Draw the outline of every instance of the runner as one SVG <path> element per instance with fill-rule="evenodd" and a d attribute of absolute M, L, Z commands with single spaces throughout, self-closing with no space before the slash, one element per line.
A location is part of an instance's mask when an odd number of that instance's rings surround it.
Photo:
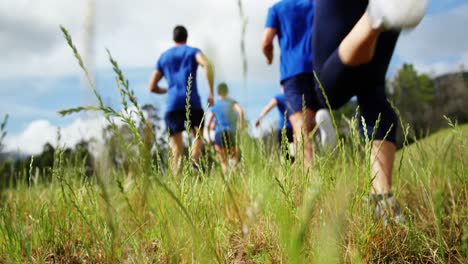
<path fill-rule="evenodd" d="M 367 127 L 361 127 L 361 133 L 371 139 L 379 116 L 380 122 L 375 134 L 371 156 L 373 185 L 371 193 L 377 204 L 376 212 L 383 221 L 387 221 L 385 215 L 389 213 L 398 222 L 401 218 L 397 204 L 393 199 L 391 190 L 393 165 L 396 148 L 395 143 L 395 133 L 397 125 L 397 116 L 388 102 L 385 93 L 385 77 L 399 34 L 399 29 L 413 28 L 420 22 L 424 15 L 428 0 L 316 0 L 316 10 L 313 28 L 313 41 L 314 65 L 332 108 L 339 108 L 356 95 L 359 104 L 361 115 L 365 120 Z M 316 91 L 321 96 L 322 92 Z"/>
<path fill-rule="evenodd" d="M 287 117 L 285 100 L 284 91 L 283 87 L 281 85 L 281 93 L 275 95 L 273 99 L 266 105 L 260 114 L 255 124 L 258 129 L 262 120 L 274 107 L 277 107 L 279 116 L 278 125 L 276 132 L 278 146 L 282 146 L 283 141 L 282 135 L 284 130 L 288 143 L 293 143 L 293 133 L 292 126 L 288 119 L 285 120 L 285 116 Z"/>
<path fill-rule="evenodd" d="M 265 107 L 262 111 L 255 124 L 258 129 L 262 120 L 274 107 L 278 107 L 279 118 L 277 131 L 276 132 L 278 145 L 281 146 L 283 140 L 282 136 L 283 128 L 285 133 L 288 143 L 293 144 L 293 133 L 292 126 L 288 119 L 286 119 L 286 123 L 284 117 L 287 117 L 284 90 L 283 86 L 281 86 L 281 93 L 276 95 Z M 319 126 L 318 130 L 320 137 L 322 149 L 333 149 L 336 145 L 337 141 L 335 132 L 332 123 L 331 117 L 329 113 L 326 109 L 321 109 L 317 111 L 315 117 L 315 121 Z"/>
<path fill-rule="evenodd" d="M 313 58 L 311 46 L 312 34 L 312 27 L 314 15 L 314 2 L 307 0 L 283 0 L 272 6 L 269 10 L 264 31 L 262 43 L 263 53 L 266 59 L 267 64 L 271 65 L 273 60 L 273 40 L 278 35 L 279 45 L 281 50 L 280 61 L 280 82 L 284 87 L 285 100 L 289 120 L 292 125 L 296 144 L 301 141 L 304 145 L 304 155 L 305 161 L 312 161 L 313 157 L 313 145 L 309 135 L 315 124 L 314 119 L 316 111 L 319 109 L 319 101 L 314 92 Z"/>
<path fill-rule="evenodd" d="M 236 138 L 237 133 L 239 128 L 242 128 L 244 120 L 244 114 L 243 110 L 237 102 L 228 97 L 228 86 L 224 83 L 219 84 L 217 89 L 218 99 L 215 104 L 211 109 L 212 114 L 207 121 L 208 124 L 212 123 L 213 119 L 216 119 L 215 134 L 215 138 L 214 143 L 216 152 L 222 168 L 223 173 L 227 173 L 229 159 L 233 158 L 236 164 L 239 162 L 240 158 Z M 209 133 L 212 125 L 208 125 Z"/>
<path fill-rule="evenodd" d="M 188 35 L 187 30 L 182 26 L 176 26 L 173 31 L 173 38 L 175 46 L 166 51 L 160 56 L 150 80 L 149 85 L 149 90 L 154 93 L 159 94 L 168 94 L 166 102 L 166 112 L 164 118 L 170 137 L 170 145 L 172 153 L 172 158 L 171 169 L 174 174 L 178 172 L 182 154 L 184 150 L 183 143 L 182 133 L 186 128 L 186 121 L 189 121 L 191 131 L 194 136 L 193 149 L 191 155 L 191 159 L 194 169 L 198 169 L 198 163 L 203 145 L 203 131 L 198 131 L 204 114 L 201 101 L 197 87 L 197 69 L 199 64 L 205 68 L 209 91 L 208 102 L 209 105 L 213 104 L 213 81 L 214 79 L 212 65 L 206 57 L 199 49 L 191 47 L 186 44 Z M 187 91 L 189 76 L 191 76 L 190 95 L 189 101 L 190 105 L 190 120 L 186 120 L 186 103 L 188 91 Z M 167 80 L 168 88 L 161 88 L 158 83 L 163 77 Z"/>

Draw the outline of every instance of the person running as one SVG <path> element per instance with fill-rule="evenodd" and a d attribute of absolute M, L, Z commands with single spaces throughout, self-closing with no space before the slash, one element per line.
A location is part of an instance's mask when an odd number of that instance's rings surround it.
<path fill-rule="evenodd" d="M 314 92 L 313 55 L 311 47 L 312 35 L 312 29 L 314 14 L 314 1 L 304 0 L 282 0 L 274 5 L 269 9 L 263 35 L 262 46 L 262 50 L 268 65 L 271 65 L 273 61 L 273 40 L 277 35 L 281 51 L 280 58 L 280 82 L 284 87 L 285 100 L 288 116 L 293 128 L 295 143 L 302 142 L 304 149 L 304 155 L 305 161 L 312 161 L 313 157 L 313 145 L 309 137 L 315 123 L 314 120 L 315 114 L 319 107 L 319 101 Z"/>
<path fill-rule="evenodd" d="M 172 155 L 171 169 L 174 174 L 178 171 L 181 158 L 184 151 L 182 133 L 186 128 L 186 121 L 190 126 L 189 128 L 194 136 L 193 147 L 191 155 L 191 159 L 195 168 L 197 167 L 203 145 L 203 131 L 198 131 L 204 114 L 200 98 L 197 87 L 197 71 L 198 65 L 204 67 L 209 90 L 208 101 L 209 106 L 213 104 L 213 83 L 214 77 L 212 65 L 204 54 L 198 49 L 187 45 L 188 34 L 186 28 L 179 25 L 174 28 L 173 33 L 174 46 L 163 53 L 158 60 L 149 82 L 149 90 L 154 93 L 159 94 L 167 94 L 166 103 L 166 110 L 164 118 L 170 137 L 170 144 Z M 188 100 L 190 107 L 189 120 L 187 120 L 186 106 L 188 91 L 187 87 L 190 87 L 190 97 Z M 168 88 L 163 88 L 159 86 L 159 82 L 163 77 L 167 80 Z M 189 78 L 192 79 L 189 85 Z"/>
<path fill-rule="evenodd" d="M 217 156 L 220 162 L 223 173 L 227 173 L 229 159 L 233 158 L 237 164 L 239 162 L 240 158 L 236 140 L 236 134 L 239 128 L 242 128 L 244 120 L 244 112 L 240 105 L 235 101 L 228 97 L 228 87 L 226 83 L 220 83 L 217 88 L 218 99 L 211 109 L 212 114 L 207 121 L 208 125 L 208 131 L 210 132 L 212 122 L 215 118 L 215 138 L 214 143 Z"/>
<path fill-rule="evenodd" d="M 385 214 L 389 213 L 397 220 L 401 219 L 398 207 L 393 199 L 391 190 L 393 165 L 396 148 L 395 142 L 396 138 L 397 116 L 388 101 L 385 92 L 385 76 L 401 29 L 414 28 L 423 18 L 427 5 L 427 0 L 316 0 L 315 18 L 313 25 L 313 42 L 314 66 L 332 108 L 339 108 L 356 95 L 361 115 L 365 120 L 366 127 L 361 127 L 361 133 L 371 139 L 374 134 L 371 158 L 372 168 L 372 196 L 376 202 L 376 213 L 386 222 Z"/>
<path fill-rule="evenodd" d="M 282 136 L 283 129 L 285 132 L 286 138 L 289 144 L 293 143 L 293 131 L 292 126 L 288 119 L 283 117 L 287 116 L 286 106 L 283 86 L 281 86 L 281 93 L 276 95 L 264 108 L 260 114 L 255 124 L 257 128 L 259 127 L 262 119 L 275 107 L 277 107 L 279 115 L 278 128 L 276 132 L 277 136 L 277 141 L 280 147 L 283 141 Z M 321 109 L 316 112 L 315 119 L 316 124 L 319 124 L 318 131 L 320 136 L 320 140 L 322 148 L 327 149 L 332 149 L 336 146 L 337 142 L 336 135 L 333 128 L 332 123 L 331 117 L 329 113 L 326 109 Z"/>
<path fill-rule="evenodd" d="M 277 107 L 279 116 L 278 122 L 278 126 L 276 131 L 277 141 L 279 146 L 281 146 L 283 142 L 283 131 L 289 144 L 293 142 L 293 133 L 292 126 L 287 117 L 287 113 L 285 99 L 283 86 L 281 86 L 281 93 L 276 94 L 271 100 L 264 108 L 260 114 L 255 124 L 257 128 L 259 127 L 263 118 L 275 107 Z"/>

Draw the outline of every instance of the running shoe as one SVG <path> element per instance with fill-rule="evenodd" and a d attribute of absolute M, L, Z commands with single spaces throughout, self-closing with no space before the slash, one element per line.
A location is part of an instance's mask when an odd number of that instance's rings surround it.
<path fill-rule="evenodd" d="M 371 21 L 373 28 L 391 29 L 410 29 L 416 27 L 420 22 L 424 16 L 428 5 L 428 0 L 369 0 L 367 11 Z"/>
<path fill-rule="evenodd" d="M 322 109 L 318 110 L 315 116 L 315 120 L 317 125 L 318 125 L 318 129 L 320 136 L 321 144 L 324 150 L 325 149 L 333 149 L 336 147 L 337 143 L 337 139 L 336 132 L 333 125 L 331 116 L 328 110 L 326 109 Z"/>
<path fill-rule="evenodd" d="M 405 223 L 405 217 L 401 212 L 400 207 L 393 197 L 391 193 L 390 194 L 380 195 L 375 195 L 375 194 L 371 196 L 375 206 L 374 216 L 376 220 L 381 221 L 384 226 L 388 225 L 389 221 L 392 221 L 396 223 L 403 224 Z"/>

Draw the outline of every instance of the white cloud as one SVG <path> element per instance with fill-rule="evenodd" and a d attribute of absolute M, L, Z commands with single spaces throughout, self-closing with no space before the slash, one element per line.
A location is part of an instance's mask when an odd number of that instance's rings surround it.
<path fill-rule="evenodd" d="M 187 0 L 157 1 L 148 0 L 130 1 L 97 0 L 95 55 L 98 68 L 110 67 L 104 48 L 109 48 L 122 67 L 153 67 L 157 56 L 172 44 L 171 37 L 173 27 L 177 24 L 185 24 L 189 30 L 189 43 L 202 49 L 214 60 L 219 78 L 241 79 L 240 38 L 240 21 L 237 1 L 202 0 L 198 1 Z M 61 36 L 58 26 L 62 24 L 69 29 L 79 49 L 82 50 L 85 1 L 57 0 L 30 1 L 26 0 L 0 0 L 0 15 L 11 25 L 8 29 L 10 42 L 20 44 L 21 50 L 12 46 L 8 49 L 0 49 L 0 56 L 7 59 L 0 60 L 0 70 L 7 76 L 42 75 L 56 75 L 78 71 L 78 67 L 70 50 Z M 251 76 L 269 76 L 277 74 L 278 70 L 277 66 L 267 68 L 260 51 L 260 38 L 267 9 L 275 0 L 265 1 L 243 1 L 246 15 L 249 21 L 246 40 Z M 47 32 L 47 39 L 40 33 Z M 17 19 L 25 16 L 29 19 Z M 3 16 L 8 13 L 12 15 Z"/>
<path fill-rule="evenodd" d="M 97 34 L 97 61 L 101 68 L 108 66 L 107 57 L 102 51 L 103 46 L 108 47 L 112 52 L 119 63 L 126 67 L 153 67 L 158 56 L 166 49 L 173 45 L 172 40 L 172 30 L 175 25 L 182 24 L 189 29 L 189 44 L 200 48 L 212 59 L 216 67 L 217 79 L 225 79 L 238 80 L 242 78 L 242 71 L 240 49 L 241 22 L 236 1 L 202 0 L 198 1 L 184 0 L 175 0 L 162 3 L 154 1 L 124 1 L 115 12 L 103 12 L 106 8 L 107 1 L 101 2 L 98 13 L 100 13 Z M 267 9 L 275 0 L 266 1 L 244 1 L 245 14 L 248 18 L 248 27 L 246 39 L 246 48 L 249 61 L 250 77 L 269 77 L 277 75 L 278 70 L 277 65 L 270 67 L 266 66 L 260 50 L 260 40 Z M 118 25 L 112 25 L 116 17 L 125 22 Z"/>
<path fill-rule="evenodd" d="M 468 24 L 468 3 L 446 12 L 425 17 L 421 24 L 413 31 L 408 33 L 403 33 L 397 46 L 397 54 L 404 62 L 408 62 L 414 64 L 418 70 L 435 75 L 458 70 L 461 64 L 468 65 L 468 35 L 463 33 L 462 28 Z"/>
<path fill-rule="evenodd" d="M 62 44 L 59 28 L 59 24 L 63 23 L 67 23 L 69 27 L 75 29 L 79 27 L 79 20 L 81 9 L 81 1 L 71 1 L 49 0 L 38 1 L 20 0 L 13 1 L 5 0 L 0 0 L 0 14 L 4 26 L 2 29 L 2 36 L 8 38 L 11 45 L 0 51 L 1 58 L 0 67 L 3 77 L 9 77 L 27 75 L 47 75 L 58 74 L 75 70 L 75 67 L 70 67 L 71 63 L 73 59 L 68 50 L 65 50 Z M 2 47 L 7 44 L 3 43 Z"/>
<path fill-rule="evenodd" d="M 57 147 L 58 133 L 60 133 L 60 146 L 73 147 L 82 140 L 86 140 L 87 141 L 93 138 L 98 139 L 102 138 L 102 130 L 105 125 L 105 120 L 101 116 L 87 119 L 78 118 L 68 126 L 61 128 L 52 124 L 47 120 L 36 120 L 32 122 L 26 127 L 24 131 L 17 135 L 7 136 L 5 140 L 5 151 L 18 151 L 27 154 L 37 154 L 41 153 L 45 144 L 48 143 Z"/>
<path fill-rule="evenodd" d="M 94 48 L 96 57 L 97 68 L 110 68 L 104 48 L 108 47 L 123 68 L 140 67 L 152 68 L 158 55 L 172 45 L 171 32 L 174 25 L 183 24 L 189 28 L 189 43 L 202 49 L 216 64 L 217 80 L 239 80 L 243 77 L 240 54 L 240 21 L 237 1 L 215 0 L 184 0 L 162 1 L 143 0 L 133 1 L 96 0 L 96 39 Z M 85 5 L 88 1 L 54 0 L 31 1 L 27 0 L 0 0 L 0 11 L 2 36 L 0 55 L 0 70 L 3 76 L 46 75 L 56 75 L 80 71 L 58 28 L 61 23 L 69 29 L 79 49 L 83 50 L 83 32 Z M 462 33 L 459 29 L 468 23 L 468 5 L 465 4 L 448 12 L 440 13 L 426 17 L 417 29 L 409 34 L 403 34 L 397 48 L 397 53 L 403 61 L 413 63 L 421 70 L 429 72 L 444 72 L 458 68 L 459 64 L 468 63 L 468 35 Z M 248 21 L 246 48 L 249 61 L 249 78 L 261 79 L 263 78 L 278 79 L 278 56 L 274 66 L 267 68 L 260 51 L 260 39 L 267 10 L 277 0 L 243 1 L 245 11 Z"/>
<path fill-rule="evenodd" d="M 85 117 L 78 117 L 72 122 L 64 127 L 60 127 L 53 124 L 48 120 L 43 119 L 39 120 L 35 120 L 28 124 L 24 130 L 20 133 L 15 135 L 8 135 L 5 139 L 5 150 L 14 152 L 18 151 L 27 154 L 37 154 L 41 153 L 45 144 L 49 143 L 55 147 L 58 145 L 72 148 L 81 141 L 89 141 L 93 139 L 97 145 L 94 147 L 99 147 L 103 142 L 103 129 L 109 124 L 103 115 L 92 114 Z M 132 121 L 138 126 L 140 122 L 139 116 L 137 114 L 134 107 L 129 107 L 127 112 L 122 111 L 123 115 L 131 117 Z M 110 118 L 118 127 L 124 124 L 121 118 Z M 143 114 L 147 117 L 146 112 Z"/>

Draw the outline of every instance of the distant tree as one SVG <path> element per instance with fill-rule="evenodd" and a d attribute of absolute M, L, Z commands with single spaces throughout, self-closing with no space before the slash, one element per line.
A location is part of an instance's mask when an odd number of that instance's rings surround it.
<path fill-rule="evenodd" d="M 136 154 L 136 147 L 132 144 L 133 140 L 131 131 L 126 124 L 120 126 L 108 125 L 103 131 L 107 155 L 111 164 L 115 166 L 120 166 L 128 170 L 129 160 L 133 154 Z"/>
<path fill-rule="evenodd" d="M 431 127 L 433 119 L 432 114 L 432 104 L 434 97 L 434 86 L 432 81 L 428 75 L 424 74 L 418 74 L 417 72 L 411 64 L 403 64 L 402 68 L 399 69 L 395 77 L 391 83 L 390 88 L 393 93 L 391 97 L 396 107 L 398 108 L 404 123 L 409 123 L 411 128 L 411 136 L 418 138 L 426 134 Z M 398 130 L 399 134 L 398 139 L 400 145 L 402 142 L 402 135 L 401 130 Z"/>
<path fill-rule="evenodd" d="M 56 150 L 50 143 L 46 143 L 43 147 L 43 150 L 41 154 L 34 157 L 33 165 L 44 170 L 50 170 L 53 168 L 54 164 L 54 155 Z"/>
<path fill-rule="evenodd" d="M 83 140 L 76 144 L 74 148 L 59 149 L 48 143 L 45 144 L 41 153 L 36 155 L 32 155 L 22 158 L 19 156 L 16 160 L 10 159 L 1 164 L 0 165 L 0 189 L 6 186 L 14 185 L 19 181 L 29 181 L 30 177 L 40 177 L 44 182 L 51 178 L 54 166 L 60 156 L 62 166 L 74 168 L 82 172 L 81 175 L 92 176 L 95 169 L 94 164 L 94 158 L 89 150 L 89 142 Z M 29 175 L 31 171 L 33 175 Z"/>
<path fill-rule="evenodd" d="M 146 112 L 147 118 L 147 123 L 141 125 L 141 128 L 143 136 L 144 142 L 151 145 L 150 150 L 155 144 L 161 149 L 165 148 L 167 143 L 165 137 L 165 132 L 161 126 L 161 118 L 158 113 L 160 112 L 158 107 L 151 104 L 146 104 L 141 109 Z"/>
<path fill-rule="evenodd" d="M 433 113 L 436 128 L 446 127 L 447 123 L 443 116 L 447 116 L 460 123 L 468 122 L 468 107 L 465 106 L 468 101 L 468 73 L 463 71 L 465 70 L 461 66 L 461 71 L 456 73 L 442 75 L 434 79 L 434 92 Z"/>
<path fill-rule="evenodd" d="M 75 164 L 78 165 L 84 169 L 84 174 L 87 176 L 92 176 L 95 170 L 95 161 L 93 156 L 91 152 L 90 151 L 90 142 L 92 141 L 80 140 L 75 146 L 73 152 L 72 152 L 70 157 Z"/>

